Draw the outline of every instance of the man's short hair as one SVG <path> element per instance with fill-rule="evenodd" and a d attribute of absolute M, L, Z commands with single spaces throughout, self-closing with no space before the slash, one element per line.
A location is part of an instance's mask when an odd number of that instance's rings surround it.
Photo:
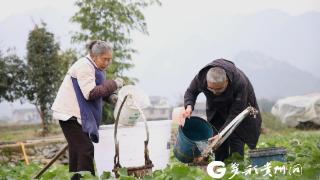
<path fill-rule="evenodd" d="M 207 73 L 207 77 L 206 75 L 207 82 L 212 83 L 216 83 L 225 82 L 227 80 L 227 76 L 225 70 L 219 67 L 213 67 L 209 69 Z"/>

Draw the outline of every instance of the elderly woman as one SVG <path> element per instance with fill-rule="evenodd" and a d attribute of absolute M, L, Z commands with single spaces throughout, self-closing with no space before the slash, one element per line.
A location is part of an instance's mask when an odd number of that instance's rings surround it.
<path fill-rule="evenodd" d="M 85 57 L 81 58 L 74 63 L 68 71 L 60 87 L 55 100 L 52 106 L 53 114 L 54 119 L 58 119 L 65 137 L 68 143 L 69 151 L 69 172 L 90 171 L 93 175 L 95 174 L 93 161 L 94 157 L 94 147 L 92 142 L 98 143 L 99 139 L 98 129 L 102 118 L 102 100 L 108 99 L 117 89 L 121 87 L 123 83 L 122 79 L 118 78 L 115 80 L 106 80 L 105 75 L 105 71 L 112 62 L 112 49 L 105 41 L 94 41 L 89 44 L 89 54 Z M 72 179 L 79 179 L 79 175 L 75 174 Z"/>

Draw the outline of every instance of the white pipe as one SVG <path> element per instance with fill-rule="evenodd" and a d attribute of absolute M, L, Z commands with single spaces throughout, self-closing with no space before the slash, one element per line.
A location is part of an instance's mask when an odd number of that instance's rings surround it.
<path fill-rule="evenodd" d="M 255 115 L 257 112 L 253 107 L 249 106 L 233 119 L 218 135 L 220 136 L 220 139 L 209 144 L 209 145 L 204 151 L 202 154 L 203 157 L 207 157 L 209 153 L 213 150 L 217 149 L 230 135 L 235 129 L 242 121 L 242 120 L 250 114 Z"/>
<path fill-rule="evenodd" d="M 218 144 L 222 144 L 230 135 L 235 129 L 250 112 L 251 107 L 248 107 L 237 116 L 223 129 L 219 135 L 222 137 L 217 143 Z"/>

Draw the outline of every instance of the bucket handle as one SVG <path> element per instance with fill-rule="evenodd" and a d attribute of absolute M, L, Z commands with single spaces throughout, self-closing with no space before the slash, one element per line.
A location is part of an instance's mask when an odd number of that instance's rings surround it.
<path fill-rule="evenodd" d="M 117 138 L 117 131 L 118 127 L 119 119 L 121 112 L 122 109 L 129 95 L 126 95 L 123 100 L 118 111 L 117 116 L 115 120 L 114 140 L 115 144 L 115 150 L 114 163 L 114 167 L 113 171 L 117 171 L 118 169 L 122 167 L 120 163 L 119 148 L 119 142 Z M 153 164 L 151 160 L 150 160 L 148 147 L 149 137 L 149 131 L 145 115 L 144 114 L 140 107 L 136 106 L 138 109 L 142 118 L 144 121 L 146 132 L 146 139 L 144 142 L 144 150 L 145 166 L 153 166 Z"/>

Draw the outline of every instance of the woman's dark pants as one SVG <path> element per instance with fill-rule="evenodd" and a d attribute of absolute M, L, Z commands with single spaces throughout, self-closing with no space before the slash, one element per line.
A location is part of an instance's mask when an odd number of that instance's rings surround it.
<path fill-rule="evenodd" d="M 72 172 L 86 171 L 90 171 L 92 175 L 95 175 L 94 166 L 94 148 L 93 144 L 89 138 L 88 134 L 82 131 L 82 127 L 77 121 L 75 117 L 71 117 L 70 119 L 66 121 L 61 121 L 60 119 L 59 123 L 61 127 L 68 144 L 69 154 L 69 171 Z M 79 174 L 75 174 L 72 178 L 73 179 L 79 179 L 80 175 Z"/>

